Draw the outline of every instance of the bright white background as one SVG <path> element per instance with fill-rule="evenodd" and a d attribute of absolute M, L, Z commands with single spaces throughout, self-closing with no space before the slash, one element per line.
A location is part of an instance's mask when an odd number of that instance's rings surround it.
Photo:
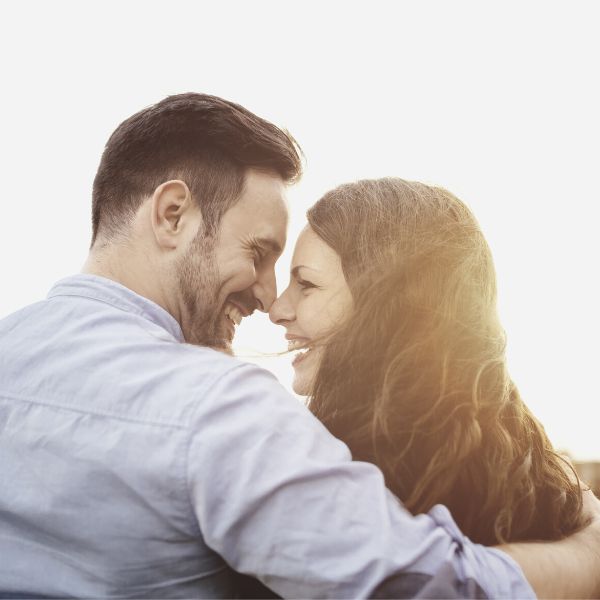
<path fill-rule="evenodd" d="M 478 216 L 494 252 L 499 278 L 501 316 L 508 333 L 510 368 L 526 400 L 545 424 L 553 441 L 580 459 L 600 459 L 600 393 L 598 389 L 600 322 L 598 207 L 598 178 L 600 130 L 598 79 L 600 40 L 594 2 L 284 2 L 90 2 L 2 2 L 0 10 L 2 73 L 0 120 L 1 217 L 0 222 L 0 317 L 44 296 L 54 280 L 80 270 L 90 238 L 90 189 L 103 146 L 110 133 L 125 117 L 171 93 L 202 91 L 229 98 L 288 129 L 296 136 L 307 156 L 306 178 L 290 195 L 292 214 L 290 241 L 302 225 L 304 211 L 329 187 L 356 178 L 392 175 L 443 185 L 467 202 Z M 241 325 L 236 346 L 241 353 L 282 349 L 282 333 L 260 315 Z M 263 361 L 289 385 L 288 357 Z M 288 253 L 280 263 L 281 284 L 286 284 Z"/>

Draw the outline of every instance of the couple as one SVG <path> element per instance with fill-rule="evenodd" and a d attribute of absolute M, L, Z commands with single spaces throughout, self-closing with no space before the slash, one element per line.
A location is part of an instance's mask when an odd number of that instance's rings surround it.
<path fill-rule="evenodd" d="M 124 121 L 108 140 L 93 186 L 93 243 L 83 273 L 56 283 L 46 299 L 0 321 L 0 593 L 5 597 L 231 597 L 269 593 L 240 574 L 254 577 L 283 597 L 499 597 L 579 597 L 600 593 L 600 522 L 596 500 L 578 484 L 521 401 L 505 370 L 502 330 L 496 320 L 494 278 L 489 252 L 478 226 L 464 205 L 444 190 L 395 179 L 358 182 L 331 191 L 308 212 L 309 224 L 296 243 L 289 288 L 276 300 L 274 265 L 286 242 L 285 186 L 301 176 L 299 151 L 291 136 L 234 103 L 197 93 L 170 97 Z M 229 356 L 236 323 L 256 309 L 270 311 L 271 319 L 287 328 L 291 349 L 302 349 L 295 361 L 295 391 L 310 396 L 310 411 L 292 397 L 264 370 Z"/>

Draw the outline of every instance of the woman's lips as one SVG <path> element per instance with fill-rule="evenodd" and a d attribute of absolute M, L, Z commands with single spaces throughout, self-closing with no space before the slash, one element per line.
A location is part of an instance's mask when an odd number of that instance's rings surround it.
<path fill-rule="evenodd" d="M 288 352 L 297 352 L 292 362 L 292 366 L 297 366 L 300 362 L 304 360 L 311 350 L 310 344 L 311 340 L 308 338 L 291 334 L 286 334 L 286 338 L 288 341 Z"/>
<path fill-rule="evenodd" d="M 302 349 L 308 347 L 310 341 L 308 338 L 300 337 L 286 337 L 288 340 L 288 351 L 293 351 Z"/>
<path fill-rule="evenodd" d="M 292 362 L 292 366 L 295 367 L 301 362 L 310 354 L 311 350 L 309 349 L 304 352 L 298 353 L 295 357 Z"/>
<path fill-rule="evenodd" d="M 301 362 L 305 360 L 307 356 L 311 353 L 312 349 L 312 348 L 304 346 L 299 349 L 292 362 L 292 366 L 296 367 Z"/>

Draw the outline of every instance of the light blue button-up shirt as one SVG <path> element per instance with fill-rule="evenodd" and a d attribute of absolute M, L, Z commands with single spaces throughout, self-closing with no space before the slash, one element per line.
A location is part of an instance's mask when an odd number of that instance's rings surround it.
<path fill-rule="evenodd" d="M 91 275 L 77 275 L 58 282 L 46 299 L 0 321 L 0 593 L 67 597 L 232 597 L 238 593 L 233 569 L 256 576 L 280 595 L 296 597 L 357 597 L 438 592 L 524 598 L 534 596 L 517 565 L 504 553 L 474 544 L 460 534 L 445 507 L 437 506 L 427 515 L 412 517 L 384 486 L 379 470 L 370 464 L 352 462 L 347 447 L 335 438 L 266 371 L 215 351 L 186 344 L 177 321 L 161 307 L 112 281 Z"/>

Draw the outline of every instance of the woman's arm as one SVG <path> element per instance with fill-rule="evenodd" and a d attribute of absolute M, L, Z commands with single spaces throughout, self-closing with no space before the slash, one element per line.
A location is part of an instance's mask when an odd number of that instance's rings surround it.
<path fill-rule="evenodd" d="M 600 502 L 591 491 L 585 491 L 584 496 L 584 512 L 590 516 L 591 522 L 586 528 L 563 540 L 556 542 L 535 542 L 508 544 L 497 547 L 510 555 L 519 565 L 539 598 L 600 598 Z"/>

